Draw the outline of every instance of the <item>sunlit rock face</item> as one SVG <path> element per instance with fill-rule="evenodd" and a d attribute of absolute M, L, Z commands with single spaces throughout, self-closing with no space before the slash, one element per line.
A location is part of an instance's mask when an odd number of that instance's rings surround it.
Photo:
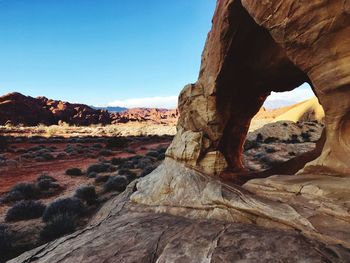
<path fill-rule="evenodd" d="M 337 244 L 350 248 L 350 201 L 350 161 L 350 11 L 350 1 L 310 1 L 268 0 L 264 1 L 244 0 L 218 0 L 211 29 L 202 56 L 202 63 L 198 81 L 184 88 L 179 97 L 179 113 L 178 132 L 167 152 L 167 159 L 161 167 L 139 183 L 136 192 L 132 197 L 133 202 L 152 206 L 157 211 L 198 218 L 206 218 L 263 225 L 267 227 L 290 228 L 297 229 L 306 235 L 326 243 Z M 294 89 L 304 82 L 309 82 L 324 110 L 326 127 L 315 150 L 308 155 L 288 163 L 289 176 L 284 176 L 283 165 L 274 170 L 277 175 L 263 179 L 247 180 L 241 188 L 233 185 L 236 177 L 244 168 L 242 162 L 243 146 L 251 120 L 258 111 L 271 91 L 285 91 Z M 219 176 L 223 179 L 232 179 L 230 186 L 211 181 L 210 176 Z M 287 207 L 281 208 L 281 203 Z"/>
<path fill-rule="evenodd" d="M 335 172 L 350 173 L 350 130 L 349 118 L 350 102 L 350 47 L 349 43 L 350 29 L 350 20 L 349 1 L 309 1 L 303 2 L 287 1 L 219 0 L 215 11 L 212 29 L 209 34 L 202 56 L 202 63 L 198 82 L 185 87 L 179 97 L 180 119 L 178 123 L 178 132 L 167 154 L 169 157 L 209 174 L 220 174 L 223 170 L 236 171 L 242 169 L 242 149 L 251 119 L 256 114 L 271 91 L 285 91 L 294 89 L 304 82 L 310 82 L 326 113 L 327 139 L 320 157 L 308 165 L 305 171 L 324 169 Z"/>

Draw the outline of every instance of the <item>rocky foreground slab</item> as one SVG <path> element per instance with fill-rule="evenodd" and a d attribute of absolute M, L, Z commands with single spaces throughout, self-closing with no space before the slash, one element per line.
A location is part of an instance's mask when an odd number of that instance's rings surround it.
<path fill-rule="evenodd" d="M 156 213 L 150 208 L 130 201 L 130 197 L 135 189 L 134 185 L 130 185 L 126 192 L 107 203 L 90 223 L 87 228 L 25 253 L 9 262 L 43 262 L 47 263 L 64 262 L 194 262 L 345 262 L 350 256 L 350 252 L 339 245 L 327 245 L 305 237 L 299 232 L 286 229 L 271 229 L 253 225 L 215 220 L 198 220 L 162 213 Z"/>

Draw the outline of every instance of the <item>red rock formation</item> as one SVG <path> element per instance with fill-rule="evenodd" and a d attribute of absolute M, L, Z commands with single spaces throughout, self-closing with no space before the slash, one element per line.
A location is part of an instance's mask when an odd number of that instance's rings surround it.
<path fill-rule="evenodd" d="M 134 108 L 121 112 L 111 113 L 112 119 L 112 123 L 116 123 L 139 122 L 150 122 L 158 124 L 162 124 L 175 125 L 178 120 L 178 112 L 176 109 L 172 110 L 165 109 L 149 108 Z"/>
<path fill-rule="evenodd" d="M 36 99 L 31 97 L 27 97 L 19 93 L 11 93 L 4 96 L 0 97 L 0 124 L 3 125 L 7 123 L 18 124 L 22 124 L 30 126 L 36 125 L 40 123 L 47 125 L 54 124 L 55 122 L 55 118 L 51 111 L 45 107 L 45 103 L 41 100 Z"/>
<path fill-rule="evenodd" d="M 60 122 L 65 122 L 69 124 L 76 125 L 106 124 L 110 123 L 110 117 L 108 112 L 103 110 L 96 110 L 86 105 L 80 104 L 73 104 L 66 102 L 51 100 L 44 97 L 33 98 L 29 96 L 25 96 L 19 93 L 11 93 L 4 96 L 0 97 L 0 124 L 3 125 L 9 123 L 16 125 L 21 124 L 28 126 L 34 126 L 40 124 L 50 125 L 57 124 Z"/>
<path fill-rule="evenodd" d="M 177 110 L 155 109 L 141 108 L 128 110 L 118 113 L 110 113 L 105 110 L 95 109 L 83 104 L 74 104 L 67 102 L 49 99 L 44 97 L 33 98 L 29 96 L 25 96 L 19 93 L 11 93 L 4 96 L 0 97 L 0 125 L 4 125 L 10 123 L 14 125 L 21 124 L 28 126 L 34 126 L 40 124 L 51 125 L 63 122 L 67 123 L 71 125 L 86 126 L 93 124 L 100 124 L 104 125 L 108 124 L 134 122 L 147 122 L 159 124 L 164 124 L 175 125 L 178 118 Z"/>

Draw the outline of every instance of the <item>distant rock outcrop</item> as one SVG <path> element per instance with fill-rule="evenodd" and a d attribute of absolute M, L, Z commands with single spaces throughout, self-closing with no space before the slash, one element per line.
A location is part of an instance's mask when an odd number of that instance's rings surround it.
<path fill-rule="evenodd" d="M 36 125 L 40 123 L 47 125 L 57 123 L 52 112 L 46 107 L 46 103 L 44 101 L 30 97 L 27 97 L 19 93 L 11 93 L 4 96 L 0 97 L 0 124 L 4 125 L 5 124 L 22 124 L 30 126 Z"/>
<path fill-rule="evenodd" d="M 139 122 L 150 122 L 160 124 L 165 124 L 176 125 L 178 118 L 178 112 L 176 109 L 170 110 L 166 109 L 148 108 L 133 108 L 121 112 L 111 113 L 112 123 L 116 123 Z"/>
<path fill-rule="evenodd" d="M 15 125 L 21 124 L 27 126 L 34 126 L 40 124 L 49 125 L 53 125 L 61 123 L 66 123 L 71 125 L 86 126 L 94 124 L 99 124 L 103 125 L 119 123 L 136 122 L 149 122 L 159 124 L 170 124 L 175 125 L 177 121 L 178 115 L 176 110 L 154 109 L 143 108 L 126 110 L 121 112 L 109 112 L 106 110 L 98 109 L 82 104 L 78 104 L 49 99 L 45 97 L 39 97 L 35 98 L 15 92 L 0 97 L 0 125 L 10 124 Z"/>

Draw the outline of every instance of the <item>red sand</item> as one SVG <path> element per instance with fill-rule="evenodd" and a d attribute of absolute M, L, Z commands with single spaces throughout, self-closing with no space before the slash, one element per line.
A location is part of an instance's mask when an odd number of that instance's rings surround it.
<path fill-rule="evenodd" d="M 90 179 L 86 177 L 73 177 L 65 175 L 65 169 L 76 167 L 85 170 L 90 165 L 98 162 L 98 159 L 102 157 L 92 158 L 77 156 L 69 156 L 68 159 L 48 161 L 46 162 L 22 162 L 17 166 L 8 166 L 0 167 L 0 195 L 10 190 L 17 182 L 24 182 L 35 181 L 38 176 L 44 172 L 57 179 L 60 185 L 66 188 L 68 187 L 76 186 L 89 181 Z M 141 147 L 146 147 L 149 149 L 155 148 L 161 145 L 167 147 L 170 142 L 158 141 L 156 140 L 147 142 L 131 143 L 129 147 L 135 150 L 135 154 L 119 151 L 112 156 L 104 157 L 106 159 L 110 159 L 114 157 L 118 157 L 123 158 L 135 155 L 136 154 L 144 154 L 149 150 L 142 150 Z M 60 149 L 64 149 L 66 145 L 65 143 L 48 143 L 44 146 L 54 146 Z M 15 145 L 19 148 L 26 148 L 36 146 L 33 144 L 26 144 L 20 143 Z M 21 154 L 10 153 L 8 156 L 12 159 Z"/>

